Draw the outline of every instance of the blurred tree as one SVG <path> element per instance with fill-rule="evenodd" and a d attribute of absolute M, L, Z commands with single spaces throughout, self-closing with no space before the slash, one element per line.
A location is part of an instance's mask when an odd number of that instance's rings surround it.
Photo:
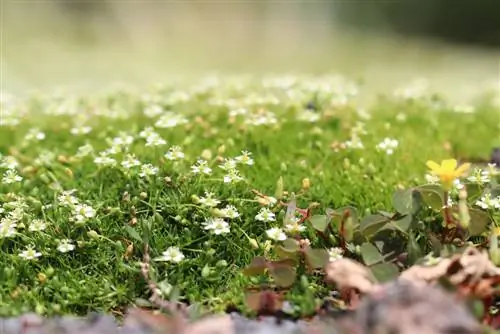
<path fill-rule="evenodd" d="M 363 29 L 379 29 L 401 34 L 435 38 L 460 43 L 471 43 L 479 45 L 500 47 L 500 0 L 404 0 L 386 1 L 374 0 L 350 0 L 345 1 L 330 1 L 336 19 L 351 26 Z"/>

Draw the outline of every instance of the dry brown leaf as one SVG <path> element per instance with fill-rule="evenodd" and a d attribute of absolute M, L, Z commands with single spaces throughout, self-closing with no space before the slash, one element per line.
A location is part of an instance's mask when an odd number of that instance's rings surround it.
<path fill-rule="evenodd" d="M 326 267 L 326 280 L 335 283 L 340 290 L 349 289 L 356 289 L 362 293 L 369 293 L 373 291 L 375 287 L 375 279 L 369 269 L 358 262 L 346 258 L 342 258 L 331 262 Z"/>
<path fill-rule="evenodd" d="M 442 259 L 440 262 L 433 266 L 415 265 L 403 271 L 400 275 L 400 279 L 404 279 L 416 284 L 425 285 L 429 284 L 433 284 L 446 274 L 447 271 L 451 262 L 451 259 Z"/>

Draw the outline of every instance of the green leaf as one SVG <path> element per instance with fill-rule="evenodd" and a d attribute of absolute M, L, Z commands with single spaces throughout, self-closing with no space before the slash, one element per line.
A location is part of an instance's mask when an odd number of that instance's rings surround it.
<path fill-rule="evenodd" d="M 143 241 L 143 239 L 137 231 L 132 226 L 128 225 L 126 225 L 125 228 L 127 232 L 130 236 L 131 238 L 140 243 L 144 242 Z"/>
<path fill-rule="evenodd" d="M 314 215 L 309 218 L 309 220 L 314 229 L 323 232 L 326 230 L 328 223 L 328 217 L 325 215 Z"/>
<path fill-rule="evenodd" d="M 469 198 L 476 199 L 481 196 L 484 188 L 483 186 L 477 183 L 467 182 L 463 184 L 464 185 L 467 192 L 467 197 Z"/>
<path fill-rule="evenodd" d="M 324 266 L 328 263 L 329 257 L 328 252 L 324 249 L 316 249 L 308 248 L 305 252 L 306 259 L 308 264 L 310 268 L 314 269 L 318 269 L 326 267 Z"/>
<path fill-rule="evenodd" d="M 417 242 L 416 238 L 413 232 L 409 233 L 409 238 L 407 246 L 408 259 L 412 265 L 414 263 L 423 256 L 422 251 L 420 246 Z"/>
<path fill-rule="evenodd" d="M 372 273 L 379 283 L 384 283 L 393 280 L 399 276 L 399 270 L 398 268 L 395 264 L 391 263 L 380 263 L 371 267 L 370 269 Z"/>
<path fill-rule="evenodd" d="M 423 185 L 415 188 L 415 189 L 419 193 L 421 197 L 423 202 L 428 206 L 435 210 L 441 210 L 444 204 L 444 193 L 442 189 L 439 185 L 432 184 Z"/>
<path fill-rule="evenodd" d="M 250 264 L 250 265 L 243 270 L 243 274 L 247 275 L 248 276 L 253 276 L 261 274 L 263 274 L 268 266 L 268 264 L 267 260 L 263 257 L 255 257 Z"/>
<path fill-rule="evenodd" d="M 473 208 L 469 208 L 470 222 L 468 229 L 471 236 L 476 236 L 481 234 L 487 230 L 488 225 L 492 223 L 492 219 L 488 213 L 479 209 Z"/>
<path fill-rule="evenodd" d="M 295 281 L 296 279 L 296 270 L 294 267 L 286 265 L 281 265 L 277 266 L 272 266 L 270 269 L 270 273 L 273 278 L 274 278 L 276 285 L 277 285 L 281 287 L 288 287 L 292 285 Z"/>
<path fill-rule="evenodd" d="M 340 225 L 341 222 L 345 214 L 346 209 L 349 213 L 350 217 L 352 217 L 353 221 L 353 228 L 356 228 L 359 224 L 358 216 L 356 208 L 347 206 L 349 207 L 343 207 L 336 210 L 327 209 L 326 212 L 327 216 L 332 219 L 331 220 L 337 230 L 339 229 Z"/>
<path fill-rule="evenodd" d="M 287 239 L 283 241 L 283 248 L 288 252 L 297 252 L 299 249 L 299 242 L 296 240 L 292 238 L 287 238 Z"/>
<path fill-rule="evenodd" d="M 280 245 L 279 245 L 274 248 L 279 259 L 287 259 L 298 260 L 298 257 L 299 253 L 295 251 L 291 252 L 284 247 Z"/>
<path fill-rule="evenodd" d="M 414 196 L 414 191 L 411 189 L 406 189 L 404 190 L 398 190 L 393 194 L 392 203 L 397 212 L 404 215 L 409 214 L 414 214 L 418 209 L 418 202 Z"/>
<path fill-rule="evenodd" d="M 363 243 L 360 247 L 361 254 L 363 261 L 366 266 L 370 266 L 376 263 L 382 262 L 384 259 L 382 255 L 376 247 L 372 244 L 367 242 L 368 243 Z"/>
<path fill-rule="evenodd" d="M 376 233 L 382 229 L 390 220 L 386 217 L 382 215 L 378 214 L 366 216 L 361 220 L 360 225 L 360 229 L 362 234 L 366 237 L 368 237 Z"/>
<path fill-rule="evenodd" d="M 406 234 L 412 224 L 413 218 L 411 215 L 406 215 L 400 218 L 401 219 L 391 221 L 387 226 L 387 228 L 402 232 Z"/>

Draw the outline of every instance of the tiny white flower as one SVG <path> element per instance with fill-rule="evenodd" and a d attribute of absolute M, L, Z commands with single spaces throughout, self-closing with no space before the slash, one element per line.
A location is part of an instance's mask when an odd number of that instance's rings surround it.
<path fill-rule="evenodd" d="M 2 180 L 2 182 L 6 184 L 11 184 L 13 183 L 20 182 L 24 179 L 22 177 L 18 175 L 16 171 L 13 169 L 9 169 L 5 171 Z"/>
<path fill-rule="evenodd" d="M 77 222 L 82 223 L 96 216 L 96 213 L 94 209 L 90 206 L 86 204 L 78 204 L 76 205 L 75 205 L 73 210 L 74 218 Z"/>
<path fill-rule="evenodd" d="M 166 112 L 159 118 L 155 124 L 156 127 L 161 128 L 170 128 L 174 127 L 188 123 L 188 119 L 180 115 L 178 115 L 172 112 Z"/>
<path fill-rule="evenodd" d="M 158 136 L 158 135 L 155 131 L 153 127 L 146 127 L 146 128 L 142 130 L 139 134 L 139 137 L 144 138 L 146 138 L 152 136 Z"/>
<path fill-rule="evenodd" d="M 246 151 L 242 151 L 240 156 L 236 157 L 235 160 L 241 164 L 252 165 L 254 164 L 254 160 L 251 157 L 251 152 Z"/>
<path fill-rule="evenodd" d="M 0 225 L 0 239 L 3 238 L 5 238 L 13 236 L 17 233 L 15 226 L 13 226 L 10 224 L 3 222 L 1 222 Z"/>
<path fill-rule="evenodd" d="M 127 154 L 127 155 L 126 159 L 121 162 L 121 166 L 127 169 L 142 165 L 141 164 L 141 162 L 136 158 L 134 154 Z"/>
<path fill-rule="evenodd" d="M 379 150 L 385 151 L 387 153 L 385 154 L 391 155 L 393 154 L 395 149 L 397 148 L 399 144 L 398 140 L 389 138 L 385 138 L 382 142 L 377 145 L 376 148 Z"/>
<path fill-rule="evenodd" d="M 169 151 L 165 154 L 165 158 L 169 160 L 180 160 L 184 158 L 185 156 L 185 154 L 184 154 L 179 146 L 174 146 L 169 149 Z"/>
<path fill-rule="evenodd" d="M 219 169 L 220 168 L 227 171 L 235 169 L 237 165 L 237 161 L 234 159 L 227 159 L 226 157 L 223 164 L 219 165 Z"/>
<path fill-rule="evenodd" d="M 255 217 L 256 220 L 264 222 L 268 222 L 275 221 L 275 214 L 272 212 L 267 208 L 262 208 L 259 212 Z"/>
<path fill-rule="evenodd" d="M 236 208 L 232 205 L 227 205 L 226 207 L 220 210 L 223 215 L 227 218 L 234 219 L 240 217 L 240 215 Z"/>
<path fill-rule="evenodd" d="M 79 203 L 77 202 L 79 202 L 77 198 L 73 195 L 76 191 L 76 189 L 70 189 L 72 190 L 67 190 L 62 192 L 58 197 L 58 201 L 60 205 L 65 206 L 72 206 Z"/>
<path fill-rule="evenodd" d="M 201 224 L 204 225 L 204 230 L 210 230 L 215 234 L 217 235 L 230 233 L 230 230 L 229 225 L 227 222 L 220 218 L 212 218 Z"/>
<path fill-rule="evenodd" d="M 162 256 L 155 258 L 155 261 L 163 261 L 177 263 L 181 262 L 185 257 L 178 247 L 168 247 L 166 251 L 162 252 Z"/>
<path fill-rule="evenodd" d="M 287 239 L 287 237 L 283 230 L 279 228 L 272 228 L 268 230 L 267 229 L 266 233 L 269 238 L 276 241 L 282 241 Z"/>
<path fill-rule="evenodd" d="M 90 144 L 86 144 L 78 148 L 76 155 L 78 157 L 83 157 L 91 155 L 94 151 L 94 149 L 92 145 Z"/>
<path fill-rule="evenodd" d="M 243 180 L 243 177 L 239 175 L 239 172 L 235 169 L 231 170 L 228 170 L 228 174 L 223 177 L 223 182 L 226 183 L 235 183 L 239 182 Z"/>
<path fill-rule="evenodd" d="M 144 177 L 155 175 L 158 173 L 159 169 L 158 167 L 153 166 L 153 165 L 148 163 L 141 166 L 141 171 L 139 174 L 139 176 Z"/>
<path fill-rule="evenodd" d="M 333 247 L 328 250 L 329 260 L 331 262 L 342 258 L 343 256 L 344 250 L 341 248 L 337 247 Z"/>
<path fill-rule="evenodd" d="M 71 240 L 65 239 L 63 241 L 62 239 L 57 248 L 58 251 L 62 253 L 66 253 L 71 251 L 75 249 L 75 247 L 71 242 Z"/>
<path fill-rule="evenodd" d="M 146 107 L 143 112 L 145 116 L 146 116 L 149 118 L 153 118 L 160 115 L 164 112 L 162 107 L 158 105 L 152 105 L 147 107 Z"/>
<path fill-rule="evenodd" d="M 204 174 L 209 175 L 212 173 L 212 169 L 209 167 L 208 166 L 208 162 L 204 160 L 198 160 L 196 164 L 192 166 L 191 165 L 192 173 L 197 174 Z"/>
<path fill-rule="evenodd" d="M 38 231 L 42 231 L 45 230 L 46 226 L 46 222 L 40 219 L 35 219 L 30 223 L 29 228 L 29 230 L 34 232 Z"/>
<path fill-rule="evenodd" d="M 298 221 L 294 221 L 294 222 L 289 223 L 284 226 L 284 230 L 289 233 L 293 234 L 302 232 L 306 230 L 306 226 L 302 224 L 299 224 Z"/>
<path fill-rule="evenodd" d="M 115 159 L 108 156 L 108 153 L 104 152 L 101 152 L 99 156 L 94 159 L 94 163 L 98 165 L 107 166 L 113 166 L 116 164 L 116 160 Z"/>
<path fill-rule="evenodd" d="M 126 133 L 122 132 L 118 136 L 112 139 L 112 145 L 116 147 L 117 146 L 128 146 L 132 144 L 134 140 L 134 137 Z"/>
<path fill-rule="evenodd" d="M 221 201 L 215 198 L 214 199 L 214 194 L 210 192 L 205 192 L 205 197 L 200 197 L 199 199 L 199 203 L 205 206 L 212 207 L 213 207 L 217 206 L 220 202 Z"/>
<path fill-rule="evenodd" d="M 92 130 L 93 129 L 89 126 L 81 125 L 80 126 L 76 126 L 70 129 L 70 133 L 74 135 L 82 135 L 89 134 Z"/>
<path fill-rule="evenodd" d="M 152 133 L 146 137 L 146 142 L 145 146 L 162 146 L 167 144 L 167 143 L 160 135 L 156 133 Z"/>
<path fill-rule="evenodd" d="M 41 256 L 42 255 L 41 252 L 37 252 L 34 248 L 30 247 L 28 247 L 28 248 L 20 253 L 19 256 L 27 260 L 32 260 L 37 258 Z"/>
<path fill-rule="evenodd" d="M 19 165 L 19 163 L 15 157 L 11 156 L 7 156 L 3 157 L 0 167 L 8 169 L 14 169 L 18 167 Z"/>
<path fill-rule="evenodd" d="M 45 133 L 42 132 L 37 129 L 30 129 L 26 135 L 25 136 L 25 140 L 27 141 L 31 141 L 36 140 L 40 141 L 45 139 Z"/>

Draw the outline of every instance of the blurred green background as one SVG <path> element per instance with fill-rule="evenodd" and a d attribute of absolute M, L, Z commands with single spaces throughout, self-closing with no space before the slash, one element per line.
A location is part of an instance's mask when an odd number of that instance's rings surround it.
<path fill-rule="evenodd" d="M 328 1 L 266 0 L 240 1 L 218 0 L 211 1 L 113 0 L 1 0 L 2 62 L 2 91 L 18 92 L 30 89 L 50 89 L 61 86 L 76 90 L 98 89 L 119 82 L 141 85 L 181 77 L 194 77 L 206 73 L 296 73 L 321 74 L 336 73 L 365 78 L 368 86 L 377 89 L 391 88 L 419 77 L 429 78 L 436 88 L 460 98 L 479 88 L 498 80 L 500 75 L 499 28 L 500 2 L 495 0 L 468 0 Z"/>

